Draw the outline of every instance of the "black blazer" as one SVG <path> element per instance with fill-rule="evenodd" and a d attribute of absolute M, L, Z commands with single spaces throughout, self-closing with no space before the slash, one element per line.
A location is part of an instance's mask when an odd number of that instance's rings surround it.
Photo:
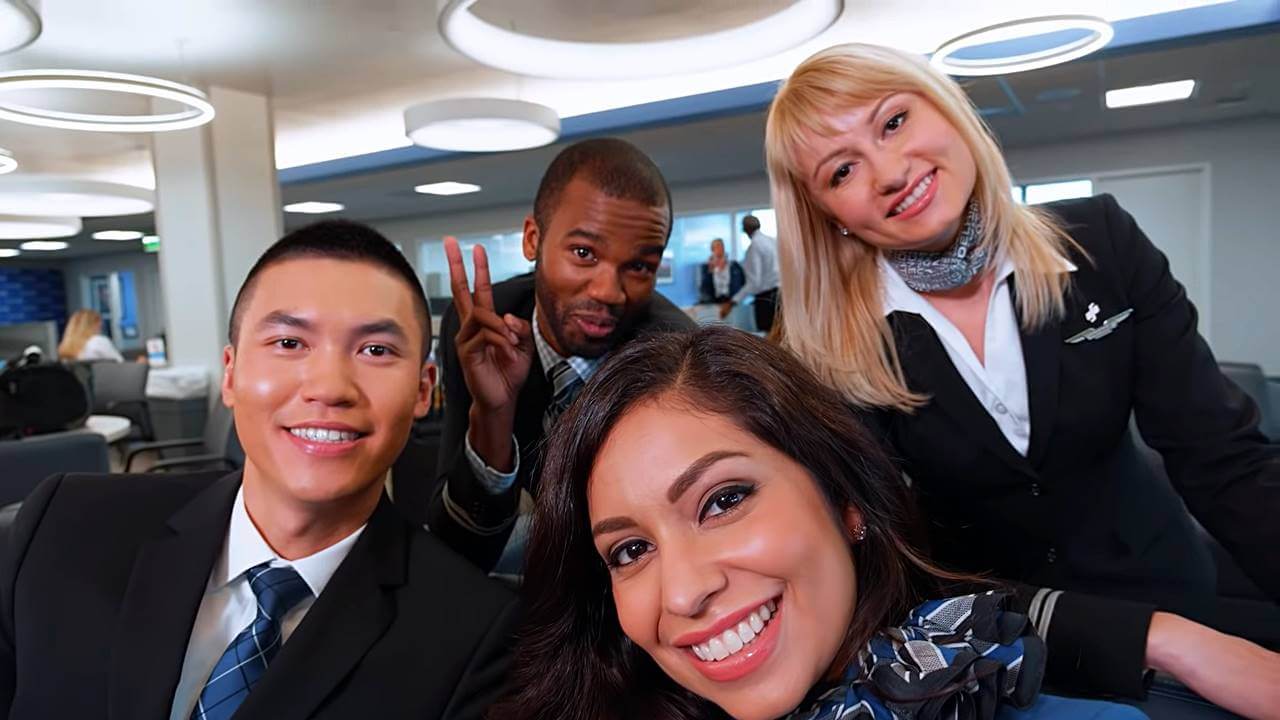
<path fill-rule="evenodd" d="M 68 475 L 49 478 L 27 499 L 14 526 L 0 581 L 0 718 L 168 718 L 191 630 L 212 569 L 223 544 L 240 477 L 203 473 L 187 475 Z M 480 718 L 505 679 L 506 655 L 518 608 L 510 595 L 421 529 L 404 522 L 384 497 L 343 563 L 235 716 L 244 719 L 283 720 L 295 718 Z"/>
<path fill-rule="evenodd" d="M 1162 255 L 1110 195 L 1050 205 L 1083 252 L 1073 252 L 1074 271 L 1063 318 L 1022 337 L 1032 425 L 1029 452 L 1024 458 L 1010 444 L 951 363 L 938 337 L 919 315 L 897 312 L 889 320 L 909 388 L 931 395 L 930 403 L 913 414 L 884 411 L 875 414 L 925 509 L 934 557 L 951 566 L 1045 586 L 1161 602 L 1189 593 L 1213 591 L 1213 564 L 1183 509 L 1183 503 L 1273 598 L 1280 598 L 1280 527 L 1273 517 L 1280 504 L 1280 453 L 1258 432 L 1259 412 L 1250 399 L 1221 374 L 1209 347 L 1196 331 L 1196 312 Z M 1054 663 L 1053 635 L 1126 634 L 1132 665 L 1141 667 L 1146 625 L 1143 613 L 1130 606 L 1109 615 L 1106 606 L 1059 604 L 1053 623 L 1049 662 Z M 1163 456 L 1172 488 L 1141 459 L 1128 431 L 1132 414 L 1145 442 Z M 1070 344 L 1066 340 L 1131 308 L 1133 313 L 1104 337 Z M 1092 304 L 1098 306 L 1095 323 L 1085 318 Z"/>
<path fill-rule="evenodd" d="M 474 475 L 464 450 L 472 400 L 453 345 L 461 323 L 452 304 L 443 316 L 437 353 L 445 395 L 445 411 L 437 475 L 441 477 L 428 508 L 428 527 L 451 547 L 487 571 L 494 567 L 507 541 L 518 509 L 519 493 L 524 488 L 536 497 L 538 469 L 543 441 L 542 417 L 551 400 L 551 388 L 536 351 L 529 375 L 518 397 L 514 431 L 519 453 L 519 469 L 516 482 L 508 492 L 494 496 L 484 489 Z M 493 286 L 495 310 L 499 315 L 510 313 L 531 322 L 536 302 L 533 274 L 524 274 Z M 656 332 L 692 329 L 693 320 L 656 291 L 647 314 L 637 322 L 628 339 Z"/>
<path fill-rule="evenodd" d="M 731 259 L 729 262 L 730 278 L 729 294 L 722 296 L 717 296 L 715 292 L 715 285 L 713 276 L 708 262 L 700 265 L 701 271 L 700 294 L 699 303 L 714 303 L 730 301 L 745 284 L 745 273 L 740 262 Z"/>

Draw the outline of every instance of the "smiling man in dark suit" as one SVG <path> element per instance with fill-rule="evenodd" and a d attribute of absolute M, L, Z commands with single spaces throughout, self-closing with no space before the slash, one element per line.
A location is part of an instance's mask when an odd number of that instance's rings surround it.
<path fill-rule="evenodd" d="M 431 338 L 426 302 L 414 272 L 393 245 L 364 225 L 338 221 L 309 225 L 273 245 L 251 270 L 233 308 L 224 359 L 223 400 L 232 410 L 247 460 L 242 474 L 218 475 L 54 476 L 30 495 L 17 519 L 0 577 L 0 718 L 271 718 L 351 718 L 373 712 L 380 718 L 479 718 L 502 682 L 516 601 L 429 534 L 399 518 L 383 494 L 385 473 L 405 443 L 412 421 L 427 411 L 435 370 L 425 359 Z"/>

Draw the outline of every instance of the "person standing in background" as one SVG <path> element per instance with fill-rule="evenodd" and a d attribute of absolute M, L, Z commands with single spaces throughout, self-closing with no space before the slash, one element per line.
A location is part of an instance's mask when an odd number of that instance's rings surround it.
<path fill-rule="evenodd" d="M 722 304 L 730 301 L 732 296 L 738 292 L 745 283 L 745 275 L 741 264 L 734 260 L 730 260 L 726 254 L 724 242 L 720 237 L 711 241 L 711 254 L 707 263 L 702 266 L 699 302 L 705 304 Z"/>
<path fill-rule="evenodd" d="M 72 360 L 87 361 L 106 360 L 122 362 L 124 358 L 109 338 L 101 333 L 102 318 L 99 313 L 91 309 L 82 309 L 75 312 L 69 319 L 61 342 L 58 347 L 58 355 L 61 360 Z"/>
<path fill-rule="evenodd" d="M 751 241 L 744 260 L 746 283 L 729 300 L 721 305 L 720 314 L 721 319 L 726 318 L 734 306 L 752 295 L 755 321 L 757 331 L 768 334 L 772 328 L 777 302 L 779 282 L 776 239 L 760 231 L 760 222 L 754 215 L 746 215 L 742 222 L 742 230 Z"/>

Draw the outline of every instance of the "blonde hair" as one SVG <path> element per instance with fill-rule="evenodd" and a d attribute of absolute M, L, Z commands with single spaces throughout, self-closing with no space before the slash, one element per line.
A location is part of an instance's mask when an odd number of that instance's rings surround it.
<path fill-rule="evenodd" d="M 883 306 L 877 249 L 856 238 L 839 235 L 834 223 L 809 194 L 796 160 L 811 134 L 834 136 L 833 113 L 874 101 L 893 92 L 913 92 L 927 99 L 959 133 L 974 157 L 977 172 L 973 196 L 983 217 L 984 237 L 979 241 L 989 249 L 993 266 L 1009 259 L 1015 268 L 1018 308 L 1023 328 L 1032 329 L 1062 315 L 1069 276 L 1064 258 L 1076 245 L 1048 213 L 1013 202 L 1010 175 L 996 141 L 962 89 L 949 78 L 931 68 L 923 58 L 888 48 L 862 44 L 845 44 L 821 51 L 802 63 L 779 90 L 769 110 L 766 133 L 766 155 L 778 230 L 782 327 L 781 342 L 850 402 L 866 407 L 887 407 L 910 411 L 926 402 L 927 396 L 908 389 Z"/>
<path fill-rule="evenodd" d="M 87 341 L 92 337 L 100 333 L 102 319 L 99 313 L 91 309 L 82 309 L 75 312 L 69 319 L 61 341 L 58 347 L 58 357 L 63 360 L 77 360 Z"/>

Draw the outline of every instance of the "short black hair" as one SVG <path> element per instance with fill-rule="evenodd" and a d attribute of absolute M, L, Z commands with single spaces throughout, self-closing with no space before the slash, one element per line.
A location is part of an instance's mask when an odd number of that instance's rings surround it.
<path fill-rule="evenodd" d="M 636 201 L 654 207 L 665 206 L 667 210 L 667 237 L 669 238 L 673 222 L 671 196 L 666 182 L 657 166 L 647 155 L 634 145 L 618 138 L 594 138 L 575 143 L 565 148 L 555 157 L 542 177 L 535 199 L 533 216 L 540 232 L 545 232 L 565 187 L 575 178 L 582 177 L 610 197 Z"/>
<path fill-rule="evenodd" d="M 428 302 L 417 275 L 402 253 L 382 235 L 372 228 L 361 223 L 341 219 L 316 222 L 287 234 L 264 252 L 250 270 L 236 297 L 229 320 L 228 337 L 233 347 L 237 341 L 242 309 L 249 301 L 258 275 L 270 267 L 293 259 L 332 259 L 370 264 L 399 276 L 412 291 L 419 321 L 423 329 L 423 359 L 429 354 L 432 336 Z"/>
<path fill-rule="evenodd" d="M 749 214 L 743 217 L 742 224 L 743 229 L 748 235 L 761 229 L 761 222 L 753 215 Z"/>

